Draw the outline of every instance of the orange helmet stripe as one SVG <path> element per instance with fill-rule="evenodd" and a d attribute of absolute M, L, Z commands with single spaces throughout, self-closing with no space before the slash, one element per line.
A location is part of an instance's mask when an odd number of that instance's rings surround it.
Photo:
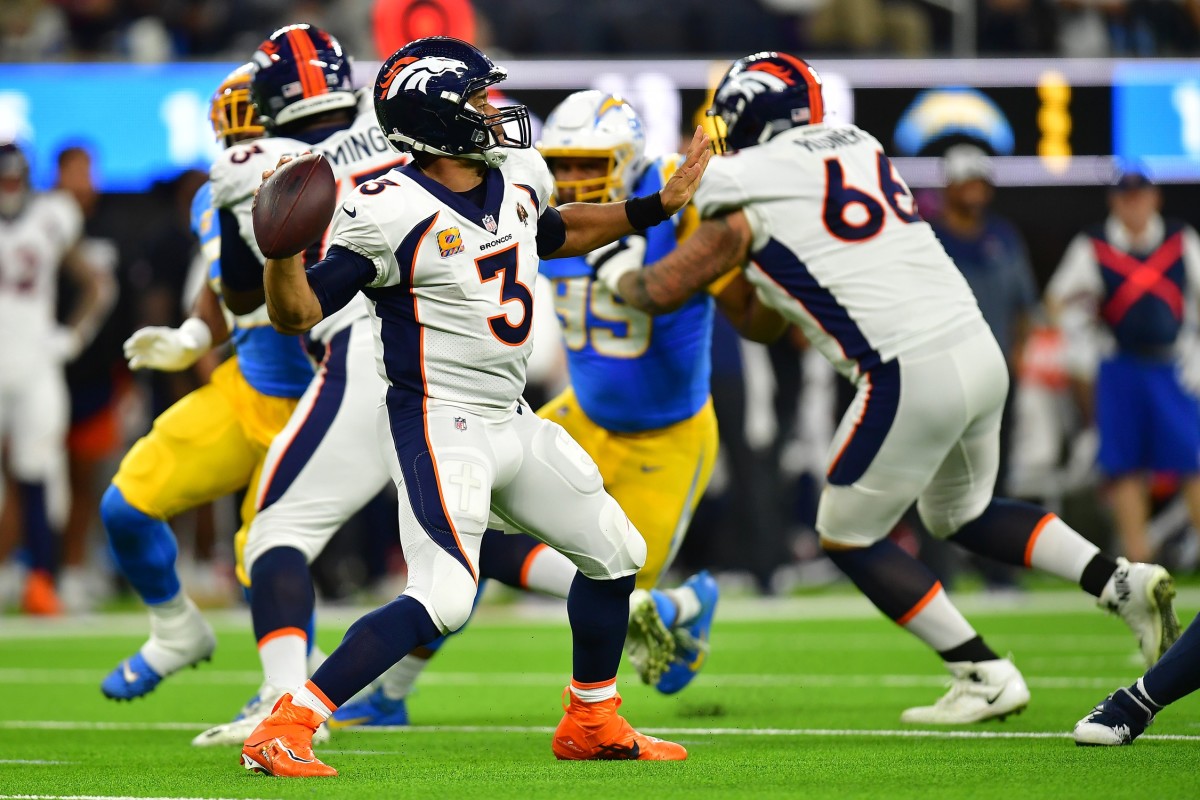
<path fill-rule="evenodd" d="M 824 109 L 821 84 L 810 66 L 802 60 L 785 53 L 777 53 L 780 57 L 792 64 L 802 76 L 808 89 L 810 113 L 809 124 L 815 124 L 822 122 Z"/>
<path fill-rule="evenodd" d="M 286 34 L 296 59 L 298 73 L 301 80 L 301 86 L 304 98 L 310 97 L 328 92 L 323 72 L 314 62 L 317 57 L 316 49 L 305 30 L 291 30 Z"/>

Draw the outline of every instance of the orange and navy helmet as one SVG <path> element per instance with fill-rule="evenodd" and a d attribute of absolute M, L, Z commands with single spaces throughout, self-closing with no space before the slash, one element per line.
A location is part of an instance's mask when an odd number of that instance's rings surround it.
<path fill-rule="evenodd" d="M 780 52 L 761 52 L 736 60 L 716 88 L 713 104 L 707 113 L 718 121 L 717 152 L 740 149 L 763 143 L 782 131 L 801 125 L 821 123 L 824 117 L 821 79 L 814 69 L 802 59 Z"/>
<path fill-rule="evenodd" d="M 297 24 L 280 28 L 261 44 L 252 57 L 251 99 L 257 108 L 262 122 L 269 130 L 288 125 L 300 119 L 329 111 L 355 107 L 357 100 L 352 88 L 351 61 L 343 52 L 337 40 L 325 31 L 307 24 Z"/>
<path fill-rule="evenodd" d="M 245 139 L 261 137 L 264 133 L 264 128 L 257 120 L 257 111 L 250 99 L 250 84 L 253 65 L 248 63 L 237 68 L 226 77 L 214 93 L 210 103 L 210 120 L 216 137 L 228 146 Z"/>

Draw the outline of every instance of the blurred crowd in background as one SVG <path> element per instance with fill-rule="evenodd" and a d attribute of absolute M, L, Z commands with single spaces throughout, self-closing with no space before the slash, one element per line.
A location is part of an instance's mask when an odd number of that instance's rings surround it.
<path fill-rule="evenodd" d="M 131 332 L 145 325 L 180 325 L 202 280 L 188 206 L 206 174 L 189 170 L 141 195 L 102 194 L 93 186 L 91 154 L 83 144 L 63 147 L 57 158 L 57 186 L 74 196 L 85 216 L 84 250 L 93 270 L 111 276 L 120 291 L 104 326 L 85 352 L 66 367 L 71 399 L 68 479 L 71 499 L 55 510 L 62 536 L 60 594 L 67 611 L 85 611 L 102 605 L 118 590 L 97 515 L 98 498 L 127 448 L 162 410 L 203 382 L 225 353 L 213 352 L 190 372 L 129 372 L 120 347 Z M 675 567 L 682 575 L 707 566 L 750 592 L 781 594 L 838 580 L 839 572 L 821 555 L 813 527 L 828 443 L 853 391 L 795 331 L 770 348 L 743 342 L 719 317 L 713 344 L 713 394 L 721 430 L 721 462 Z M 1117 548 L 1103 482 L 1095 468 L 1096 440 L 1086 396 L 1088 376 L 1075 369 L 1064 338 L 1040 300 L 1063 252 L 1032 260 L 1021 227 L 996 212 L 1014 210 L 1021 202 L 995 186 L 988 154 L 962 143 L 943 156 L 944 189 L 918 192 L 921 208 L 973 287 L 1009 360 L 1014 381 L 1004 433 L 1004 494 L 1040 500 L 1091 538 Z M 954 39 L 957 3 L 907 0 L 742 0 L 738 2 L 612 0 L 600 5 L 564 0 L 496 0 L 473 9 L 466 0 L 442 0 L 436 9 L 457 9 L 452 28 L 496 53 L 622 56 L 739 54 L 772 46 L 816 54 L 928 55 L 958 52 Z M 306 19 L 329 29 L 355 54 L 376 53 L 381 37 L 428 32 L 423 0 L 238 0 L 10 0 L 0 7 L 0 57 L 17 61 L 218 59 L 245 57 L 277 23 Z M 1155 55 L 1198 52 L 1200 0 L 980 0 L 970 6 L 976 33 L 970 47 L 981 54 Z M 404 576 L 391 497 L 383 496 L 348 525 L 313 568 L 321 594 L 328 599 L 394 595 Z M 182 539 L 180 571 L 192 597 L 208 605 L 238 603 L 231 548 L 238 498 L 229 498 L 174 521 Z M 1153 476 L 1149 546 L 1168 566 L 1191 571 L 1197 562 L 1197 545 L 1174 476 Z M 959 562 L 924 535 L 915 519 L 903 521 L 893 537 L 924 556 L 948 582 L 961 574 L 1003 593 L 1020 589 L 1006 570 Z M 527 398 L 535 406 L 560 389 L 567 377 L 550 302 L 543 302 Z M 19 601 L 18 516 L 10 487 L 0 517 L 0 610 Z M 1141 183 L 1082 190 L 1086 203 L 1072 213 L 1100 222 L 1137 192 L 1152 207 L 1163 201 L 1158 186 Z M 1200 220 L 1196 205 L 1163 209 L 1195 226 Z M 73 288 L 64 281 L 59 305 L 70 308 Z M 1063 242 L 1081 230 L 1072 221 L 1057 234 Z M 382 22 L 404 21 L 388 35 Z"/>
<path fill-rule="evenodd" d="M 1200 0 L 729 0 L 610 0 L 604 3 L 582 3 L 575 0 L 492 0 L 473 8 L 467 0 L 83 0 L 7 0 L 0 7 L 0 60 L 125 60 L 155 62 L 171 60 L 235 58 L 253 48 L 265 31 L 304 18 L 334 33 L 351 53 L 368 54 L 379 37 L 380 20 L 402 23 L 416 30 L 440 28 L 447 18 L 490 52 L 523 56 L 546 55 L 662 56 L 727 54 L 766 49 L 800 50 L 809 54 L 924 56 L 953 53 L 960 55 L 1163 56 L 1194 52 L 1200 39 Z"/>

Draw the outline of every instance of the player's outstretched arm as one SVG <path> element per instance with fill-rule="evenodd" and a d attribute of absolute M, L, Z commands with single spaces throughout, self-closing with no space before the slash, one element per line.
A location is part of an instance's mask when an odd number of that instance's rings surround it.
<path fill-rule="evenodd" d="M 745 264 L 753 235 L 743 212 L 738 211 L 704 220 L 692 235 L 661 260 L 641 269 L 628 269 L 619 274 L 599 272 L 597 276 L 628 304 L 653 315 L 668 313 L 678 308 L 696 293 L 730 270 Z"/>
<path fill-rule="evenodd" d="M 712 155 L 710 138 L 698 126 L 690 144 L 684 161 L 659 192 L 642 197 L 632 198 L 622 203 L 568 203 L 557 209 L 566 233 L 560 247 L 549 252 L 539 251 L 542 258 L 556 258 L 584 255 L 628 235 L 648 228 L 665 221 L 685 206 L 691 199 Z"/>
<path fill-rule="evenodd" d="M 788 327 L 788 321 L 776 311 L 763 303 L 755 287 L 749 282 L 744 273 L 738 270 L 720 291 L 715 293 L 714 298 L 719 309 L 743 338 L 753 341 L 768 344 L 774 343 L 781 337 Z"/>
<path fill-rule="evenodd" d="M 151 326 L 140 329 L 127 339 L 122 347 L 131 369 L 151 369 L 165 371 L 179 371 L 189 368 L 215 345 L 228 340 L 229 330 L 217 296 L 210 286 L 204 284 L 194 304 L 191 316 L 178 328 Z"/>
<path fill-rule="evenodd" d="M 308 282 L 301 253 L 286 259 L 267 258 L 264 274 L 265 299 L 269 317 L 276 330 L 285 334 L 303 334 L 323 319 L 323 312 L 317 296 Z"/>

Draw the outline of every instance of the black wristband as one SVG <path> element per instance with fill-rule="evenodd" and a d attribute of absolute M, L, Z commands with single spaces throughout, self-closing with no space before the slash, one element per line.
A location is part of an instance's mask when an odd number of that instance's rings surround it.
<path fill-rule="evenodd" d="M 634 230 L 642 231 L 666 221 L 670 218 L 663 206 L 660 191 L 653 194 L 629 199 L 624 204 L 627 217 Z"/>

